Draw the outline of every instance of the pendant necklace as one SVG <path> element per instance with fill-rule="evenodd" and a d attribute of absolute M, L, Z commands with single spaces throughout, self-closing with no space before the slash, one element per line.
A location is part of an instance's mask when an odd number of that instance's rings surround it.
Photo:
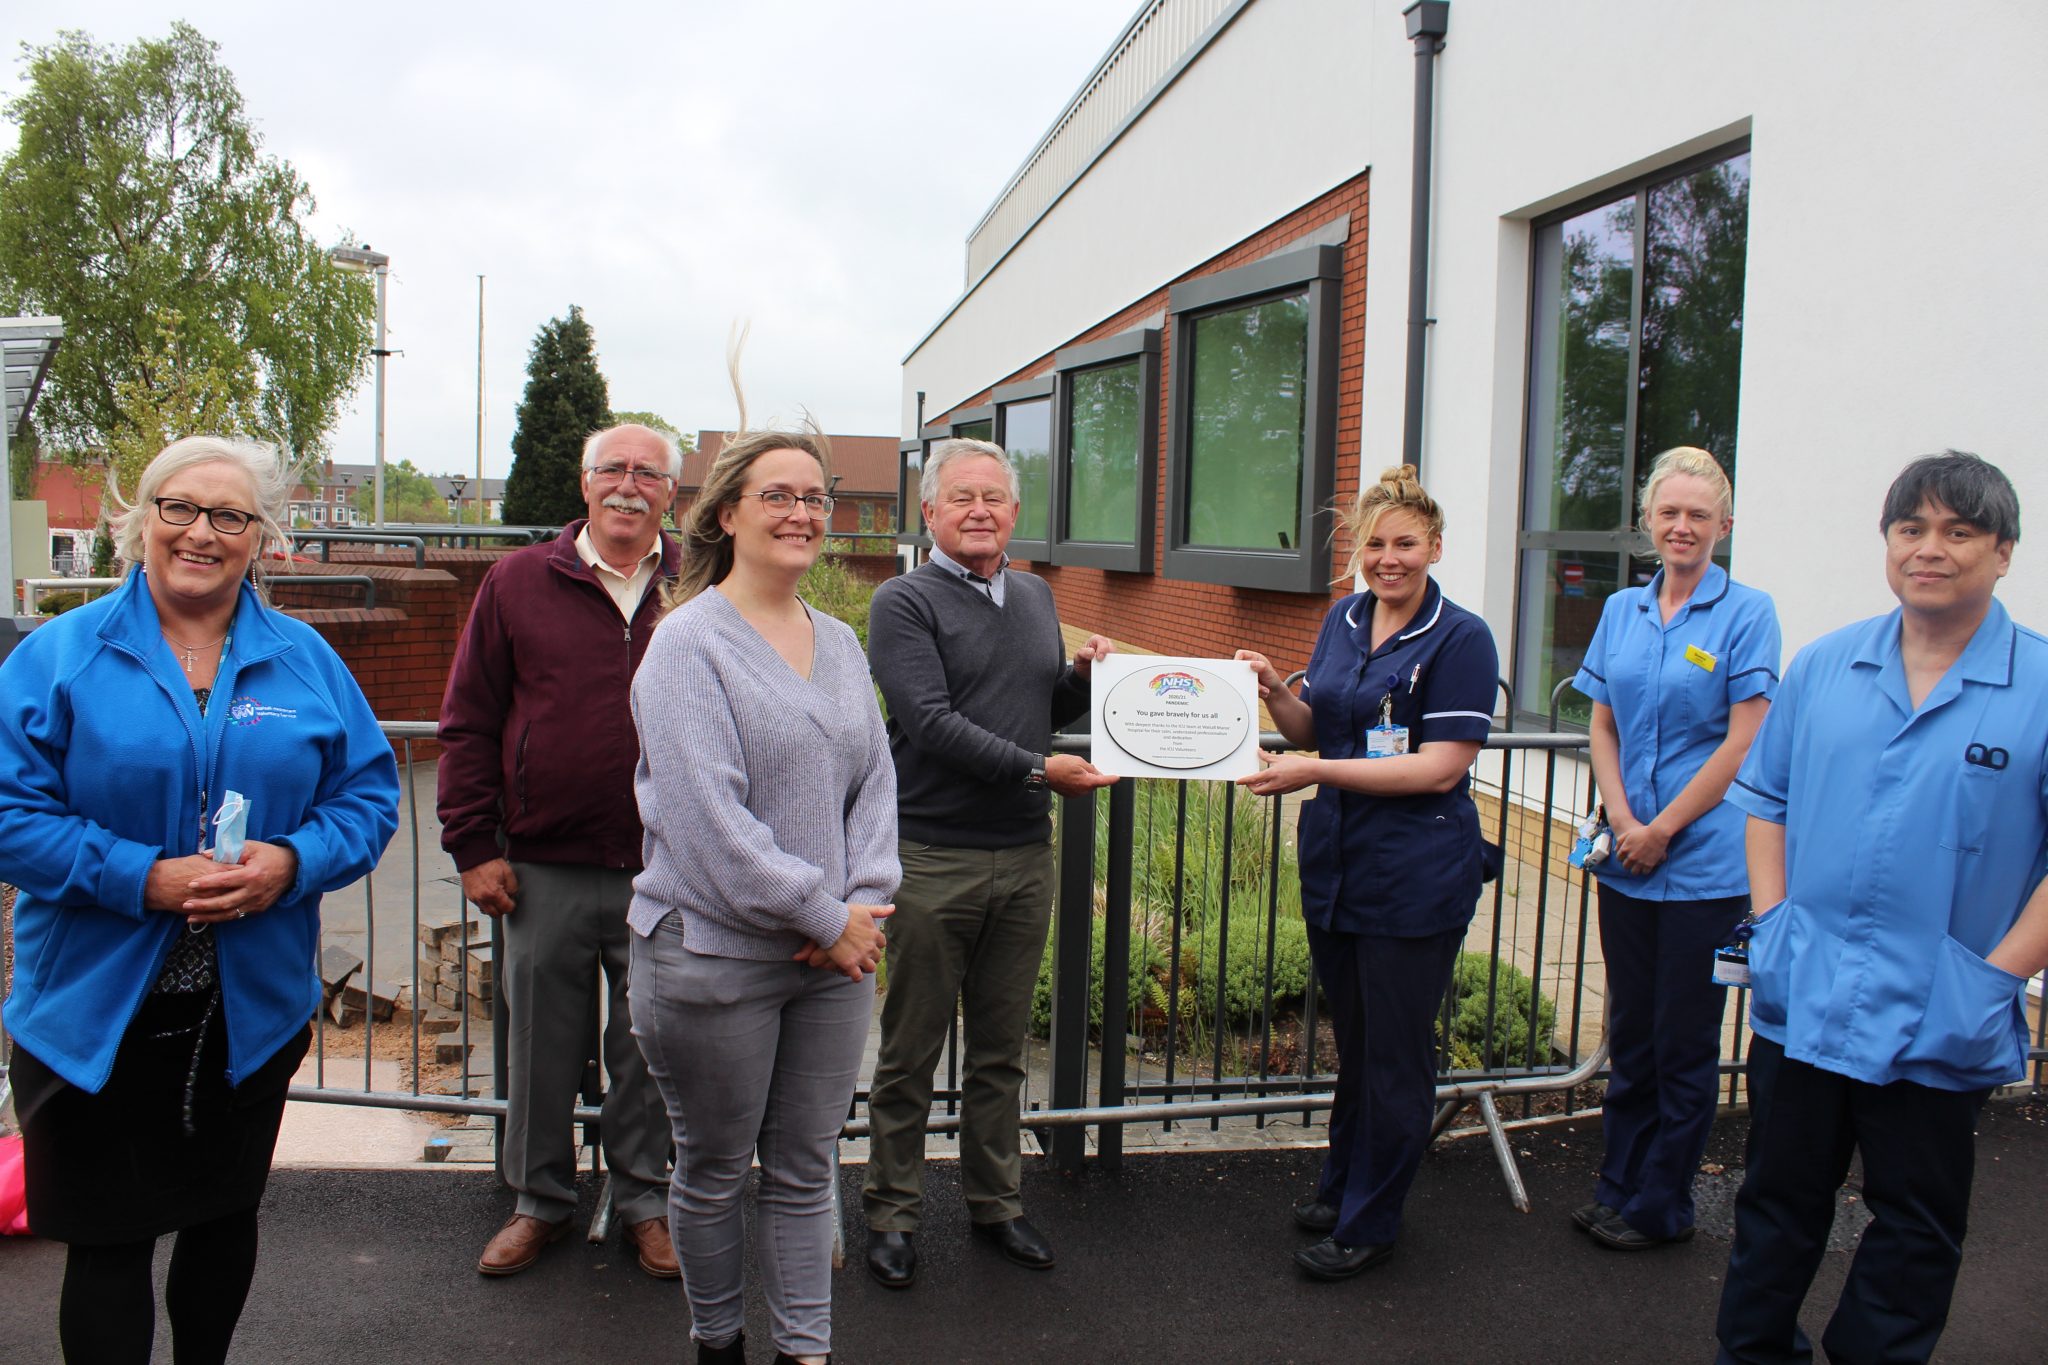
<path fill-rule="evenodd" d="M 177 640 L 166 631 L 160 631 L 163 637 L 177 650 L 182 652 L 181 662 L 184 670 L 188 676 L 192 674 L 197 653 L 209 651 L 225 642 L 225 634 L 221 639 L 201 645 L 189 645 Z"/>

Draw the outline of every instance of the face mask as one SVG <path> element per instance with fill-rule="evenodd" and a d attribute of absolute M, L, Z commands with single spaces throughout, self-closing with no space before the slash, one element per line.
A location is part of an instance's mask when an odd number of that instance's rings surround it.
<path fill-rule="evenodd" d="M 216 839 L 212 857 L 218 864 L 239 864 L 245 843 L 249 806 L 247 799 L 239 792 L 228 789 L 213 822 L 216 828 Z"/>

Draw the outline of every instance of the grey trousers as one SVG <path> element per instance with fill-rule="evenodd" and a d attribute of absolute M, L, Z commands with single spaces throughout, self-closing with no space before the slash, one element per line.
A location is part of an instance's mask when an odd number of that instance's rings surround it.
<path fill-rule="evenodd" d="M 516 1211 L 555 1223 L 572 1215 L 576 1206 L 573 1110 L 581 1083 L 601 973 L 607 990 L 602 1052 L 607 1084 L 601 1122 L 603 1147 L 618 1215 L 628 1224 L 664 1214 L 670 1137 L 660 1098 L 632 1036 L 627 987 L 629 929 L 625 921 L 634 873 L 595 866 L 513 863 L 519 886 L 514 912 L 504 917 L 505 953 L 500 984 L 507 1008 L 508 1112 L 502 1162 L 504 1179 L 517 1192 Z"/>
<path fill-rule="evenodd" d="M 834 1148 L 850 1108 L 873 1007 L 874 977 L 856 983 L 836 972 L 787 961 L 759 961 L 698 955 L 685 947 L 680 917 L 671 913 L 647 938 L 632 938 L 633 1029 L 669 1111 L 677 1155 L 669 1198 L 671 1232 L 683 1272 L 695 1339 L 717 1345 L 731 1340 L 744 1327 L 744 1233 L 741 1194 L 756 1152 L 759 1156 L 757 1256 L 776 1349 L 797 1356 L 830 1352 Z"/>
<path fill-rule="evenodd" d="M 901 841 L 903 879 L 887 929 L 888 986 L 882 1006 L 882 1037 L 870 1098 L 871 1142 L 863 1199 L 870 1229 L 915 1232 L 920 1221 L 925 1135 L 938 1063 L 958 1001 L 964 1016 L 962 1107 L 959 1148 L 966 1203 L 974 1223 L 1002 1222 L 1022 1216 L 1019 1122 L 1024 1036 L 1051 912 L 1055 860 L 1049 842 L 999 850 L 946 848 Z"/>

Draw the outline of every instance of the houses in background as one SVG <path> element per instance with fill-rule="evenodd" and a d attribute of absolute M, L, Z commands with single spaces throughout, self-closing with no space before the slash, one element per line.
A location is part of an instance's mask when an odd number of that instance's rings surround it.
<path fill-rule="evenodd" d="M 829 435 L 832 461 L 832 492 L 836 501 L 830 524 L 832 535 L 870 534 L 881 535 L 898 530 L 897 515 L 899 467 L 899 442 L 896 437 Z M 722 431 L 700 431 L 696 450 L 686 454 L 673 515 L 678 524 L 703 485 L 705 475 L 728 435 Z M 875 541 L 872 547 L 876 552 L 893 552 L 893 542 Z"/>

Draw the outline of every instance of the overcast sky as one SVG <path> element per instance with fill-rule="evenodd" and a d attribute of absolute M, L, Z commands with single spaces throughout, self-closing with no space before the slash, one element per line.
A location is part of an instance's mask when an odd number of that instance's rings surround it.
<path fill-rule="evenodd" d="M 896 434 L 902 357 L 961 292 L 966 235 L 1136 9 L 1136 0 L 1042 0 L 1025 10 L 932 0 L 550 5 L 425 3 L 311 7 L 196 0 L 181 15 L 219 45 L 269 153 L 292 163 L 317 196 L 313 232 L 326 243 L 349 231 L 392 257 L 387 403 L 387 453 L 437 473 L 472 469 L 475 461 L 477 275 L 485 275 L 486 473 L 503 475 L 530 343 L 539 325 L 579 304 L 594 327 L 613 409 L 652 409 L 685 431 L 731 426 L 735 415 L 722 357 L 730 324 L 744 318 L 753 328 L 744 363 L 751 418 L 809 410 L 832 433 Z M 0 5 L 0 97 L 20 92 L 20 43 L 49 43 L 61 25 L 113 44 L 168 33 L 170 8 L 121 0 L 64 0 L 60 6 Z M 367 463 L 374 447 L 368 379 L 332 436 L 336 458 Z M 362 15 L 362 27 L 317 28 L 319 14 Z M 11 151 L 17 129 L 0 122 L 0 146 Z"/>

